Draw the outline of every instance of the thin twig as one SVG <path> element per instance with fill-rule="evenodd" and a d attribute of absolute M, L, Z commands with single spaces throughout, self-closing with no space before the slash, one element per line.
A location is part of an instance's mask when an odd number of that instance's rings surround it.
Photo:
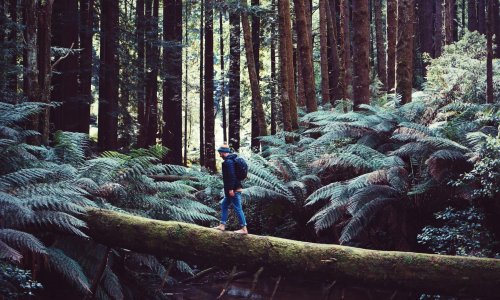
<path fill-rule="evenodd" d="M 273 299 L 275 295 L 279 285 L 282 278 L 282 276 L 280 275 L 277 280 L 275 286 L 273 290 L 273 292 L 271 296 L 270 300 L 274 300 Z"/>
<path fill-rule="evenodd" d="M 254 291 L 260 276 L 264 269 L 263 267 L 260 267 L 256 273 L 254 274 L 254 278 L 253 278 L 251 290 L 249 295 L 247 296 L 250 298 Z"/>
<path fill-rule="evenodd" d="M 331 284 L 327 286 L 326 291 L 326 293 L 325 300 L 328 300 L 330 296 L 332 289 L 335 285 L 336 283 L 335 279 Z"/>
<path fill-rule="evenodd" d="M 223 296 L 227 291 L 227 289 L 234 276 L 236 272 L 237 268 L 238 267 L 234 266 L 224 287 L 220 294 L 217 298 L 217 299 L 221 299 Z"/>
<path fill-rule="evenodd" d="M 176 260 L 172 260 L 169 265 L 167 269 L 160 285 L 158 289 L 158 291 L 161 291 L 163 288 L 167 280 L 170 273 L 173 268 L 175 261 Z"/>
<path fill-rule="evenodd" d="M 69 56 L 70 53 L 71 55 L 71 50 L 73 49 L 74 43 L 72 43 L 70 47 L 68 52 L 63 56 L 58 58 L 54 63 L 54 64 L 51 65 L 51 69 L 54 69 L 58 63 Z"/>
<path fill-rule="evenodd" d="M 183 284 L 197 279 L 201 277 L 218 269 L 218 267 L 210 267 L 210 268 L 203 270 L 194 275 L 193 276 L 182 281 L 180 282 Z"/>

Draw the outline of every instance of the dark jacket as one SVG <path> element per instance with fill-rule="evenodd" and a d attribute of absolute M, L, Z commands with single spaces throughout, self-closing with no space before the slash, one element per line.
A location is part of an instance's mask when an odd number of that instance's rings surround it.
<path fill-rule="evenodd" d="M 234 159 L 238 156 L 235 154 L 230 154 L 225 158 L 223 163 L 222 164 L 222 169 L 224 188 L 224 192 L 227 197 L 229 194 L 229 190 L 233 190 L 235 191 L 238 189 L 242 188 L 242 186 L 241 181 L 237 179 L 236 174 L 235 168 L 235 164 Z"/>

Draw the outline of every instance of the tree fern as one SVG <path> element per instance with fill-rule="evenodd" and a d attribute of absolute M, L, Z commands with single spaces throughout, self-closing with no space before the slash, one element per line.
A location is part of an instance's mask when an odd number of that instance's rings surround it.
<path fill-rule="evenodd" d="M 36 237 L 31 234 L 24 232 L 12 229 L 0 229 L 0 240 L 23 253 L 33 253 L 39 255 L 44 255 L 48 253 L 45 247 Z"/>
<path fill-rule="evenodd" d="M 90 293 L 90 284 L 89 280 L 83 271 L 80 265 L 74 260 L 66 255 L 59 249 L 50 247 L 48 250 L 48 258 L 46 262 L 49 269 L 59 274 L 68 282 L 73 286 L 79 290 L 83 295 Z"/>
<path fill-rule="evenodd" d="M 15 262 L 19 262 L 23 256 L 15 249 L 11 247 L 5 243 L 1 240 L 0 241 L 0 259 L 6 259 Z"/>

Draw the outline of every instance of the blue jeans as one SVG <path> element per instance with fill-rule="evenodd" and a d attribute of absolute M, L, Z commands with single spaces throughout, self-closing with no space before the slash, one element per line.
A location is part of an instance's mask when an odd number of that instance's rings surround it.
<path fill-rule="evenodd" d="M 241 196 L 241 192 L 235 192 L 235 197 L 225 196 L 221 203 L 222 213 L 221 219 L 220 223 L 225 225 L 228 219 L 228 210 L 230 205 L 232 204 L 235 211 L 239 220 L 240 225 L 243 227 L 243 226 L 247 226 L 245 217 L 242 209 Z"/>

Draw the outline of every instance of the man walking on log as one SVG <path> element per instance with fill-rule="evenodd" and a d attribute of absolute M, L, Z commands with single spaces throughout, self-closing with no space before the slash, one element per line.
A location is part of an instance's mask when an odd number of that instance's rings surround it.
<path fill-rule="evenodd" d="M 232 154 L 228 144 L 223 144 L 218 150 L 220 157 L 224 160 L 222 164 L 222 169 L 224 188 L 224 198 L 221 204 L 222 214 L 220 224 L 213 228 L 224 231 L 227 223 L 229 206 L 232 205 L 238 217 L 241 228 L 234 232 L 242 234 L 248 234 L 247 226 L 244 213 L 243 212 L 241 200 L 242 184 L 236 173 L 236 164 L 237 154 Z"/>

